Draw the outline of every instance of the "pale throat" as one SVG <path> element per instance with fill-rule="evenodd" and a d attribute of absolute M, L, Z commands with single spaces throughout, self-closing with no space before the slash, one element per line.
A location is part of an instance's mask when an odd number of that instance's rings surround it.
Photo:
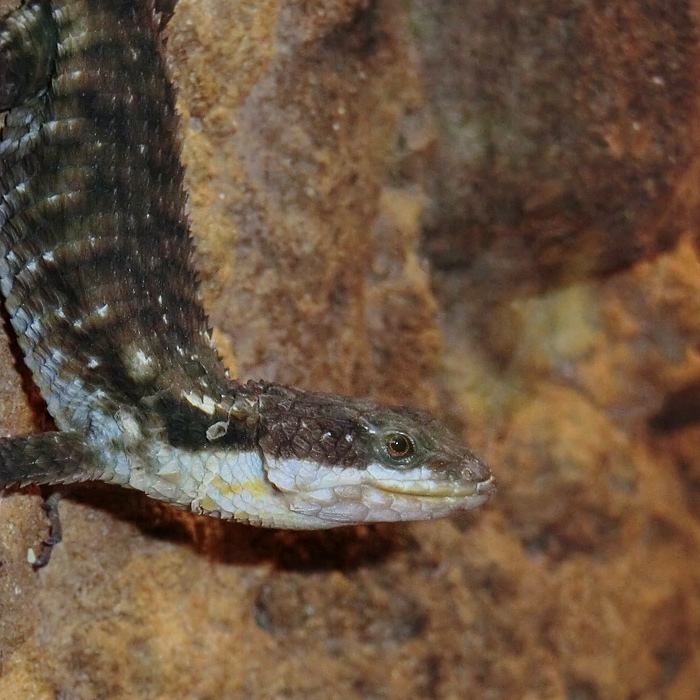
<path fill-rule="evenodd" d="M 156 468 L 145 465 L 141 469 L 132 458 L 128 485 L 160 500 L 165 500 L 177 506 L 198 513 L 260 526 L 300 529 L 329 528 L 329 523 L 292 510 L 284 495 L 268 479 L 263 458 L 258 450 L 244 451 L 233 449 L 211 449 L 204 451 L 193 451 L 160 442 L 151 449 L 148 462 Z"/>

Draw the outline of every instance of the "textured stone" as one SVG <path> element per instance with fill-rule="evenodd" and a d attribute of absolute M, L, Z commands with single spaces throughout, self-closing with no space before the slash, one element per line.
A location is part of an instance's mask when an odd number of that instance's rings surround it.
<path fill-rule="evenodd" d="M 435 158 L 430 180 L 432 199 L 429 246 L 440 265 L 469 267 L 472 279 L 483 278 L 486 287 L 493 276 L 521 291 L 542 288 L 602 271 L 612 271 L 671 247 L 688 225 L 698 226 L 697 153 L 697 24 L 692 0 L 589 3 L 565 0 L 553 4 L 544 0 L 409 0 L 411 18 L 426 70 L 426 83 L 436 123 Z"/>
<path fill-rule="evenodd" d="M 382 7 L 365 3 L 312 3 L 301 7 L 273 2 L 231 4 L 226 2 L 183 2 L 172 26 L 169 49 L 174 77 L 179 84 L 194 231 L 200 238 L 206 299 L 215 325 L 232 339 L 239 374 L 358 394 L 372 394 L 388 400 L 436 405 L 430 380 L 439 348 L 432 295 L 417 257 L 420 215 L 426 202 L 416 187 L 395 187 L 387 178 L 396 158 L 393 146 L 406 113 L 421 105 L 422 95 L 398 5 Z M 386 362 L 398 352 L 394 365 L 403 367 L 392 383 Z"/>

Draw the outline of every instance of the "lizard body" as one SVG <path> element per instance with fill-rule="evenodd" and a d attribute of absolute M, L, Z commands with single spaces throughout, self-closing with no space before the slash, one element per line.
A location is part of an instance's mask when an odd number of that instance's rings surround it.
<path fill-rule="evenodd" d="M 199 295 L 186 212 L 175 97 L 160 51 L 161 14 L 150 0 L 28 0 L 0 24 L 0 110 L 7 112 L 0 136 L 0 288 L 24 358 L 58 428 L 56 432 L 0 439 L 0 486 L 99 480 L 131 487 L 185 509 L 263 526 L 309 529 L 371 521 L 431 519 L 484 503 L 494 486 L 489 467 L 427 414 L 407 408 L 386 407 L 368 399 L 354 399 L 260 382 L 239 383 L 230 379 L 213 346 Z"/>

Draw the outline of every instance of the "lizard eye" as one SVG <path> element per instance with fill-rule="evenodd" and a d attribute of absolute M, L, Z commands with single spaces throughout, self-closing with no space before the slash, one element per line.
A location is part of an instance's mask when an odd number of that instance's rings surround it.
<path fill-rule="evenodd" d="M 386 436 L 385 441 L 385 446 L 390 457 L 397 459 L 404 458 L 412 455 L 414 451 L 413 443 L 406 433 L 394 432 Z"/>

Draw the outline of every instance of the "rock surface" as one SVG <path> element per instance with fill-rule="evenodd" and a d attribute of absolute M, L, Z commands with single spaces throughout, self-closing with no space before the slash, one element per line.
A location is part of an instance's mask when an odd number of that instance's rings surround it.
<path fill-rule="evenodd" d="M 179 90 L 192 219 L 208 307 L 222 351 L 242 379 L 255 376 L 437 409 L 491 462 L 501 487 L 490 505 L 463 518 L 432 523 L 363 527 L 316 533 L 265 531 L 184 514 L 125 490 L 95 485 L 75 486 L 61 506 L 65 538 L 47 568 L 35 574 L 26 562 L 27 548 L 36 548 L 47 529 L 35 490 L 0 496 L 0 698 L 30 700 L 286 698 L 369 700 L 437 699 L 696 700 L 700 691 L 700 457 L 700 258 L 696 244 L 696 192 L 688 186 L 699 160 L 689 117 L 697 100 L 696 7 L 680 2 L 659 16 L 659 3 L 562 6 L 560 16 L 533 2 L 521 25 L 522 3 L 398 2 L 394 0 L 257 1 L 181 0 L 169 27 L 168 59 Z M 551 188 L 532 156 L 500 165 L 473 158 L 445 119 L 474 104 L 468 85 L 481 85 L 480 114 L 510 114 L 514 154 L 557 147 L 563 159 L 545 208 L 522 207 L 508 220 L 469 217 L 534 192 L 541 199 Z M 652 99 L 641 86 L 625 81 L 640 60 L 648 77 L 654 60 L 683 95 L 665 107 L 657 94 L 639 137 L 632 122 L 606 120 L 601 101 L 624 83 L 628 101 Z M 515 91 L 508 57 L 544 67 L 554 110 L 569 84 L 588 85 L 576 117 L 581 149 L 548 128 L 564 119 L 527 95 L 543 93 L 526 82 Z M 0 429 L 19 434 L 40 426 L 7 345 L 0 345 Z M 566 244 L 552 258 L 542 222 L 543 211 L 564 226 Z M 618 65 L 591 84 L 571 66 L 597 66 L 602 54 Z M 437 270 L 430 277 L 419 247 L 426 227 Z M 650 164 L 644 183 L 625 180 L 646 153 Z M 592 202 L 590 211 L 564 207 L 568 194 Z M 616 26 L 636 39 L 616 54 Z M 595 261 L 612 257 L 614 265 L 580 264 L 594 243 Z M 503 111 L 505 94 L 519 107 Z M 609 137 L 591 143 L 595 129 Z"/>
<path fill-rule="evenodd" d="M 642 3 L 617 0 L 602 5 L 564 0 L 554 4 L 540 0 L 440 0 L 409 0 L 410 15 L 426 72 L 426 86 L 437 124 L 427 244 L 439 264 L 470 268 L 469 277 L 490 286 L 494 277 L 507 277 L 519 294 L 618 269 L 673 246 L 687 226 L 698 224 L 697 161 L 697 40 L 693 2 L 654 0 Z"/>

